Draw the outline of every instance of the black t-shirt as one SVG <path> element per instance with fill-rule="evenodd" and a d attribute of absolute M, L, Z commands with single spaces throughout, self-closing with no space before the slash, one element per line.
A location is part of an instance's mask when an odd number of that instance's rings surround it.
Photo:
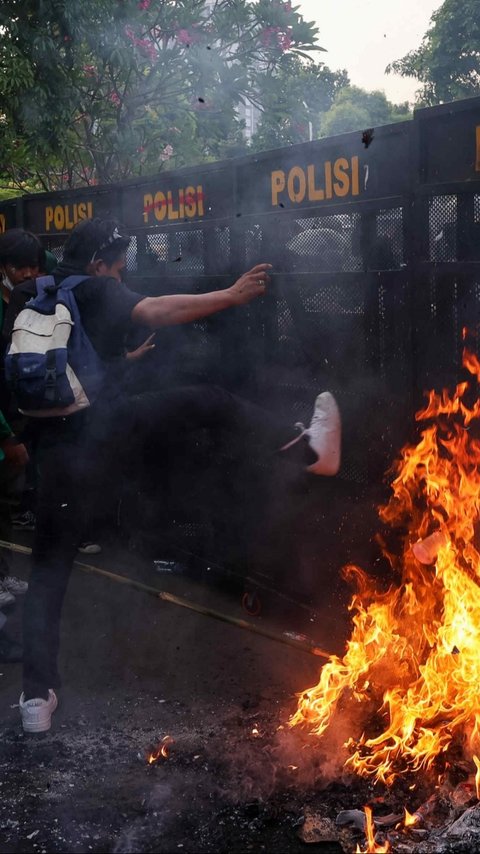
<path fill-rule="evenodd" d="M 118 358 L 124 354 L 125 344 L 128 333 L 132 330 L 131 314 L 134 307 L 146 297 L 132 291 L 123 283 L 111 277 L 101 277 L 90 277 L 76 287 L 74 292 L 84 329 L 100 358 L 107 363 Z M 10 339 L 16 317 L 29 299 L 36 295 L 36 285 L 34 280 L 30 280 L 14 288 L 10 300 L 3 327 L 4 338 Z M 61 282 L 67 275 L 78 274 L 77 271 L 64 271 L 60 266 L 53 274 L 56 281 Z"/>

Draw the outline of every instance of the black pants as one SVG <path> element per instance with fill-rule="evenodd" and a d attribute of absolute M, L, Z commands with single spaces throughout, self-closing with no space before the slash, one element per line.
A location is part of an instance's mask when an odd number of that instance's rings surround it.
<path fill-rule="evenodd" d="M 24 475 L 23 471 L 12 467 L 4 460 L 0 462 L 0 539 L 7 541 L 12 541 L 12 507 L 19 506 L 20 500 L 24 485 Z M 10 574 L 9 564 L 4 552 L 0 552 L 0 581 L 6 576 Z"/>
<path fill-rule="evenodd" d="M 180 388 L 160 393 L 150 393 L 100 402 L 87 412 L 56 419 L 37 419 L 32 427 L 34 452 L 37 469 L 37 509 L 31 575 L 24 611 L 24 690 L 27 698 L 48 695 L 48 690 L 61 684 L 57 664 L 61 610 L 77 547 L 84 529 L 84 507 L 102 480 L 103 467 L 111 465 L 112 459 L 123 464 L 123 457 L 136 460 L 140 451 L 148 447 L 153 455 L 173 437 L 207 427 L 249 436 L 249 440 L 273 453 L 295 436 L 294 429 L 260 408 L 217 387 L 206 385 Z M 299 452 L 303 462 L 304 446 Z"/>

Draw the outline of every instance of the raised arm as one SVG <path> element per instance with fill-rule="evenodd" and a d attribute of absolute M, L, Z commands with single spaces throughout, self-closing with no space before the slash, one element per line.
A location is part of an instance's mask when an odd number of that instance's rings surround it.
<path fill-rule="evenodd" d="M 271 264 L 259 264 L 243 275 L 230 287 L 222 290 L 203 294 L 183 295 L 170 295 L 145 298 L 134 307 L 131 317 L 133 322 L 154 329 L 162 326 L 183 324 L 198 320 L 233 306 L 245 304 L 264 294 L 269 280 L 268 275 Z"/>

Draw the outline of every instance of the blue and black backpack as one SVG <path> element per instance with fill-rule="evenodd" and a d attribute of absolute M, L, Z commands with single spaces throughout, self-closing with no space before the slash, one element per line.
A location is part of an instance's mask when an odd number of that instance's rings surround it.
<path fill-rule="evenodd" d="M 15 396 L 18 407 L 24 414 L 39 417 L 68 415 L 86 408 L 96 399 L 104 374 L 104 368 L 83 327 L 74 293 L 76 287 L 89 276 L 70 276 L 57 285 L 52 275 L 36 279 L 37 296 L 27 302 L 16 318 L 5 360 L 5 372 L 8 385 Z"/>

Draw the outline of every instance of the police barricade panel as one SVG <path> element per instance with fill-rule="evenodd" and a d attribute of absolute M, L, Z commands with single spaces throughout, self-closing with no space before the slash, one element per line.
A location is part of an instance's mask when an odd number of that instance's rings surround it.
<path fill-rule="evenodd" d="M 129 271 L 137 276 L 155 279 L 163 278 L 217 276 L 232 274 L 230 228 L 227 224 L 206 227 L 202 222 L 195 226 L 181 229 L 175 227 L 138 232 L 133 235 L 131 244 L 127 253 L 127 266 Z"/>
<path fill-rule="evenodd" d="M 362 132 L 192 170 L 169 172 L 121 187 L 80 190 L 52 197 L 38 196 L 24 200 L 26 219 L 42 234 L 47 245 L 60 258 L 65 235 L 85 216 L 119 216 L 134 235 L 126 258 L 131 285 L 147 294 L 209 290 L 229 284 L 236 275 L 263 260 L 273 263 L 272 288 L 269 297 L 244 309 L 175 332 L 177 360 L 182 377 L 195 366 L 192 376 L 210 377 L 265 400 L 275 368 L 278 388 L 285 384 L 281 373 L 288 371 L 289 402 L 296 409 L 312 405 L 312 394 L 327 385 L 338 394 L 352 395 L 367 375 L 370 390 L 377 384 L 380 399 L 389 380 L 389 296 L 384 277 L 371 277 L 371 271 L 402 270 L 405 264 L 405 207 L 401 192 L 408 191 L 409 123 Z M 361 437 L 350 447 L 353 459 L 361 442 Z M 366 468 L 359 479 L 369 479 Z"/>
<path fill-rule="evenodd" d="M 231 232 L 229 223 L 224 220 L 204 222 L 200 220 L 192 223 L 168 224 L 152 228 L 136 230 L 127 254 L 128 281 L 134 289 L 149 295 L 156 295 L 172 293 L 198 293 L 224 287 L 232 283 Z M 229 374 L 236 375 L 237 369 L 228 353 L 235 335 L 227 331 L 227 327 L 238 326 L 237 315 L 232 319 L 222 316 L 210 318 L 187 327 L 181 327 L 157 334 L 157 339 L 168 340 L 175 353 L 176 373 L 171 377 L 182 381 L 186 379 L 226 383 L 230 388 Z M 167 354 L 162 346 L 157 344 L 157 358 L 165 357 L 173 368 L 172 355 Z M 238 361 L 238 351 L 234 360 Z"/>
<path fill-rule="evenodd" d="M 127 184 L 122 189 L 121 218 L 119 210 L 117 214 L 128 228 L 133 231 L 142 228 L 180 226 L 197 222 L 209 222 L 232 218 L 235 212 L 234 208 L 233 174 L 230 164 L 220 164 L 200 165 L 196 167 L 176 172 L 166 171 L 157 176 Z"/>
<path fill-rule="evenodd" d="M 15 200 L 10 201 L 0 202 L 0 234 L 8 229 L 16 227 L 19 225 L 17 214 L 17 201 Z"/>
<path fill-rule="evenodd" d="M 476 318 L 480 291 L 478 227 L 480 223 L 480 138 L 476 121 L 479 101 L 460 107 L 420 111 L 412 121 L 192 169 L 167 172 L 118 187 L 76 191 L 69 196 L 25 199 L 25 227 L 35 227 L 58 256 L 71 225 L 86 215 L 115 216 L 124 221 L 133 235 L 127 258 L 129 282 L 143 293 L 201 292 L 229 285 L 237 275 L 260 261 L 272 262 L 272 285 L 264 299 L 184 329 L 160 330 L 155 359 L 169 381 L 216 382 L 272 407 L 283 416 L 308 422 L 316 393 L 329 387 L 339 399 L 344 423 L 344 458 L 340 481 L 353 486 L 379 482 L 383 471 L 412 430 L 414 405 L 427 387 L 440 386 L 459 374 L 462 324 Z M 213 529 L 203 512 L 191 502 L 182 517 L 192 537 Z M 335 490 L 335 483 L 318 480 L 318 491 Z"/>
<path fill-rule="evenodd" d="M 267 152 L 244 159 L 236 164 L 237 210 L 240 215 L 288 210 L 322 209 L 341 204 L 402 195 L 405 191 L 406 180 L 409 176 L 409 137 L 410 123 L 400 123 L 363 132 L 343 134 L 336 137 Z"/>
<path fill-rule="evenodd" d="M 24 197 L 23 202 L 25 226 L 47 240 L 61 236 L 66 237 L 80 221 L 93 217 L 112 218 L 118 217 L 119 205 L 119 195 L 115 188 L 100 188 L 96 187 L 51 194 L 39 194 Z"/>
<path fill-rule="evenodd" d="M 411 395 L 410 369 L 398 372 L 398 352 L 392 357 L 392 328 L 393 288 L 404 315 L 407 299 L 399 294 L 407 289 L 403 199 L 394 198 L 386 200 L 340 205 L 312 208 L 298 213 L 294 210 L 273 211 L 261 217 L 243 215 L 236 229 L 243 229 L 240 242 L 243 250 L 241 257 L 244 268 L 263 259 L 273 260 L 272 296 L 263 312 L 264 360 L 257 359 L 256 379 L 261 385 L 262 369 L 267 369 L 262 398 L 275 397 L 283 398 L 284 409 L 294 407 L 306 422 L 310 419 L 315 393 L 329 387 L 338 397 L 343 410 L 346 406 L 351 416 L 355 399 L 361 411 L 373 401 L 380 403 L 386 399 L 389 387 L 393 386 L 398 399 Z M 366 482 L 369 477 L 369 456 L 359 453 L 364 437 L 360 428 L 346 445 L 342 476 Z M 391 288 L 383 271 L 398 270 Z M 402 364 L 411 357 L 408 352 L 402 354 Z M 381 433 L 388 434 L 388 426 L 382 425 Z M 361 412 L 355 419 L 358 425 L 362 420 Z"/>
<path fill-rule="evenodd" d="M 434 108 L 419 110 L 415 113 L 419 129 L 419 157 L 418 182 L 425 185 L 446 184 L 453 182 L 462 183 L 480 180 L 480 115 L 478 98 L 472 98 Z"/>
<path fill-rule="evenodd" d="M 419 143 L 419 166 L 414 183 L 416 203 L 415 228 L 417 235 L 417 255 L 415 259 L 415 284 L 411 318 L 414 332 L 416 403 L 420 403 L 424 390 L 451 386 L 463 375 L 461 364 L 465 328 L 474 333 L 468 337 L 468 346 L 478 351 L 477 321 L 479 306 L 478 288 L 480 253 L 480 115 L 478 98 L 417 112 L 416 120 Z"/>

